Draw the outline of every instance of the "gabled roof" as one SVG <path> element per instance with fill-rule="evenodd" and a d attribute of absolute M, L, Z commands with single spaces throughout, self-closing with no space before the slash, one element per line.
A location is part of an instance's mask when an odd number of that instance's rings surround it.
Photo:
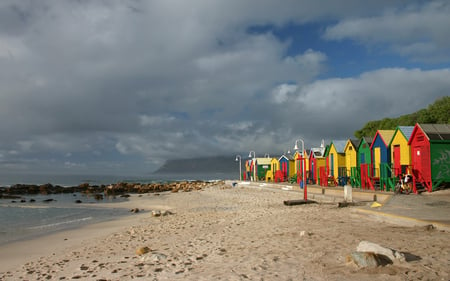
<path fill-rule="evenodd" d="M 373 138 L 371 137 L 362 137 L 359 142 L 358 147 L 357 147 L 359 151 L 361 145 L 364 143 L 365 143 L 370 147 L 372 143 Z"/>
<path fill-rule="evenodd" d="M 346 144 L 345 142 L 344 152 L 345 154 L 345 150 L 346 151 L 348 147 L 353 146 L 355 150 L 356 151 L 359 145 L 360 141 L 361 140 L 351 139 L 347 139 Z"/>
<path fill-rule="evenodd" d="M 373 147 L 373 146 L 375 139 L 379 136 L 380 136 L 385 146 L 388 147 L 390 143 L 395 132 L 395 130 L 377 130 L 377 132 L 375 136 L 371 145 L 371 150 Z"/>
<path fill-rule="evenodd" d="M 359 145 L 361 140 L 359 139 L 349 139 L 349 140 L 354 147 L 357 148 Z"/>
<path fill-rule="evenodd" d="M 278 160 L 280 161 L 283 157 L 284 158 L 288 160 L 295 160 L 294 156 L 290 154 L 286 155 L 284 154 L 280 156 Z"/>
<path fill-rule="evenodd" d="M 318 148 L 311 148 L 311 152 L 312 154 L 315 158 L 319 157 L 323 157 L 325 152 L 325 147 L 320 147 Z"/>
<path fill-rule="evenodd" d="M 334 140 L 330 143 L 333 144 L 335 148 L 338 153 L 344 153 L 344 151 L 347 141 L 345 140 Z"/>
<path fill-rule="evenodd" d="M 414 127 L 415 126 L 398 126 L 397 129 L 402 132 L 406 139 L 409 140 L 410 136 L 411 137 Z"/>
<path fill-rule="evenodd" d="M 395 130 L 394 134 L 389 143 L 389 146 L 391 146 L 393 141 L 394 141 L 394 137 L 398 134 L 402 134 L 408 143 L 414 128 L 414 126 L 397 126 L 396 130 Z"/>

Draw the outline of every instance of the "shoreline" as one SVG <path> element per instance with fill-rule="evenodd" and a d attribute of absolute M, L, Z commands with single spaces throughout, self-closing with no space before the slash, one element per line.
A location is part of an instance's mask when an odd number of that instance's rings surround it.
<path fill-rule="evenodd" d="M 302 206 L 283 206 L 283 200 L 298 199 L 300 194 L 296 192 L 262 188 L 233 187 L 223 184 L 209 186 L 201 190 L 190 192 L 168 193 L 164 195 L 132 195 L 129 201 L 118 203 L 125 209 L 139 208 L 145 210 L 113 221 L 89 225 L 73 231 L 63 232 L 36 240 L 10 245 L 7 250 L 0 246 L 0 259 L 7 262 L 0 265 L 0 280 L 66 280 L 70 279 L 95 280 L 207 280 L 215 279 L 238 280 L 286 280 L 290 279 L 325 280 L 382 280 L 428 279 L 449 280 L 448 263 L 450 257 L 449 232 L 419 227 L 394 226 L 353 211 L 349 208 L 338 208 L 333 204 L 313 204 Z M 346 260 L 363 239 L 407 253 L 415 259 L 375 268 L 360 268 Z M 151 210 L 169 210 L 171 215 L 153 217 Z"/>

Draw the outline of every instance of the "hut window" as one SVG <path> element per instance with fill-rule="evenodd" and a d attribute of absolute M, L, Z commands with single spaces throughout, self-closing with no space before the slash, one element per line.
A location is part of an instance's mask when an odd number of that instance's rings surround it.
<path fill-rule="evenodd" d="M 354 149 L 350 146 L 349 149 L 350 151 Z"/>
<path fill-rule="evenodd" d="M 417 141 L 420 142 L 424 141 L 424 137 L 425 136 L 421 135 L 417 137 Z"/>

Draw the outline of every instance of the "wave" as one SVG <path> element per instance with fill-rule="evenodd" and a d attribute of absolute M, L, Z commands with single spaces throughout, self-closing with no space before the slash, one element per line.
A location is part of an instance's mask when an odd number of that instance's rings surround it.
<path fill-rule="evenodd" d="M 62 225 L 70 224 L 75 223 L 91 220 L 94 218 L 92 217 L 84 217 L 86 218 L 82 218 L 73 220 L 58 222 L 49 224 L 30 227 L 27 229 L 33 230 L 38 229 L 42 229 L 54 227 Z"/>

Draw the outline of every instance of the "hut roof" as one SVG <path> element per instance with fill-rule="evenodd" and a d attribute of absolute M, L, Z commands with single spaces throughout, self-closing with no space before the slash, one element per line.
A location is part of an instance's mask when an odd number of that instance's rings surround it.
<path fill-rule="evenodd" d="M 414 126 L 398 126 L 398 130 L 400 130 L 406 138 L 408 141 L 411 136 L 414 128 Z"/>
<path fill-rule="evenodd" d="M 344 151 L 347 141 L 345 140 L 333 140 L 332 143 L 335 147 L 337 152 L 340 153 L 344 153 Z"/>
<path fill-rule="evenodd" d="M 448 124 L 418 124 L 418 125 L 427 136 L 430 140 L 450 140 L 450 125 Z"/>

